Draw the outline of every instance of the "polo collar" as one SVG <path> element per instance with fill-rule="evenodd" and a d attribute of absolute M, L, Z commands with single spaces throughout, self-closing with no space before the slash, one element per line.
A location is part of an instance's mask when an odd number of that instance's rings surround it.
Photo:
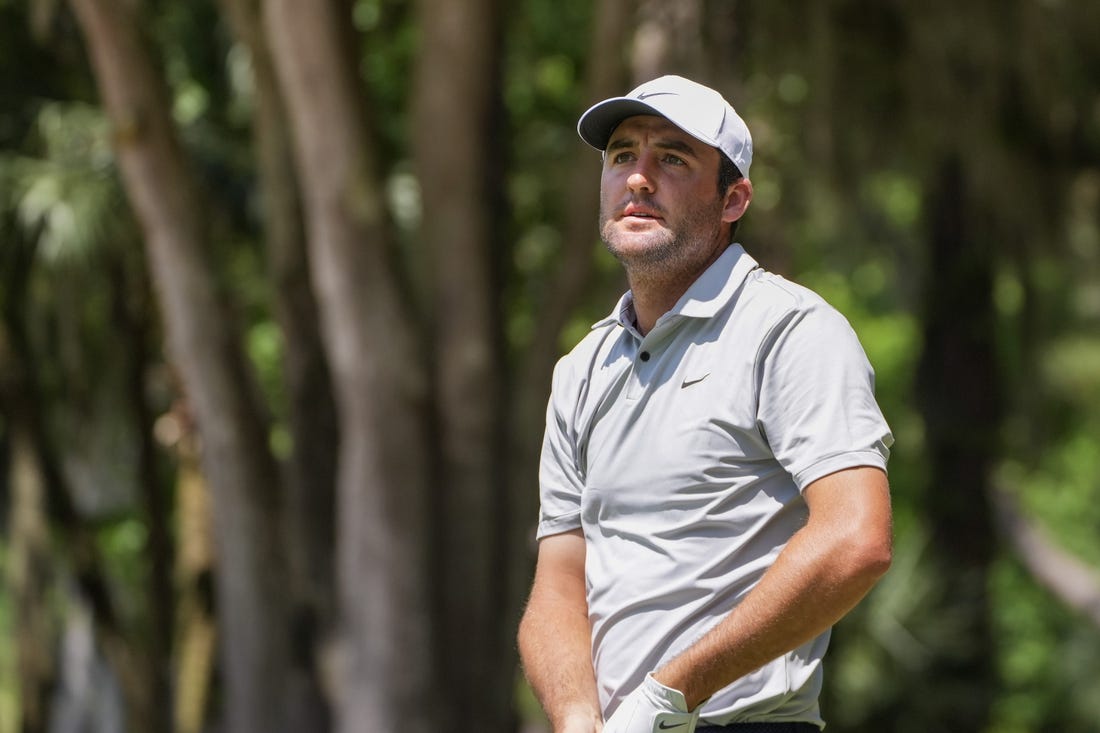
<path fill-rule="evenodd" d="M 657 325 L 677 316 L 697 318 L 710 318 L 717 314 L 734 296 L 750 271 L 760 265 L 737 243 L 730 245 L 688 289 L 671 310 L 658 318 Z M 633 330 L 635 317 L 632 292 L 628 290 L 622 295 L 609 315 L 593 325 L 593 329 L 614 323 L 618 323 L 629 330 Z"/>

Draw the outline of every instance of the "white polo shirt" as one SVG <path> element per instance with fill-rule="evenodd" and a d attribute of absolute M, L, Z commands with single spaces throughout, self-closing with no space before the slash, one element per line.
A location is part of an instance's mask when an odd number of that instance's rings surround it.
<path fill-rule="evenodd" d="M 644 338 L 634 327 L 631 294 L 555 367 L 541 462 L 539 538 L 582 527 L 586 541 L 587 600 L 592 631 L 592 655 L 605 716 L 651 672 L 684 650 L 724 617 L 749 592 L 808 515 L 800 491 L 819 477 L 853 466 L 885 467 L 893 439 L 873 395 L 874 373 L 848 321 L 812 291 L 763 270 L 739 245 L 731 245 Z M 829 638 L 828 632 L 719 691 L 704 705 L 700 725 L 747 721 L 807 721 L 823 725 L 818 708 L 822 660 Z"/>

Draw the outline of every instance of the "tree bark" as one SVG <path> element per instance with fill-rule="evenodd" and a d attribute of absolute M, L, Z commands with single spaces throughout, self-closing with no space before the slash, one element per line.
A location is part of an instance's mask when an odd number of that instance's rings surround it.
<path fill-rule="evenodd" d="M 684 0 L 674 3 L 668 3 L 661 0 L 642 0 L 639 9 L 637 25 L 634 33 L 631 64 L 634 80 L 637 84 L 671 72 L 705 82 L 707 73 L 703 42 L 704 32 L 703 22 L 705 17 L 701 0 Z"/>
<path fill-rule="evenodd" d="M 500 92 L 501 4 L 493 0 L 460 4 L 444 0 L 420 0 L 417 11 L 423 39 L 414 86 L 414 157 L 425 209 L 421 237 L 430 250 L 434 279 L 433 364 L 440 452 L 440 480 L 434 493 L 436 620 L 439 646 L 437 664 L 446 698 L 441 730 L 503 732 L 514 728 L 510 703 L 513 673 L 512 620 L 506 617 L 507 549 L 501 541 L 507 517 L 507 497 L 504 492 L 505 467 L 502 462 L 504 373 L 502 353 L 501 285 L 497 273 L 504 207 L 501 183 L 506 159 L 504 113 Z"/>
<path fill-rule="evenodd" d="M 71 0 L 84 35 L 104 105 L 115 128 L 114 144 L 123 182 L 146 238 L 151 270 L 166 327 L 169 350 L 194 409 L 202 441 L 202 464 L 214 495 L 218 551 L 217 598 L 222 634 L 221 656 L 226 687 L 225 712 L 227 729 L 237 731 L 282 731 L 286 718 L 282 711 L 289 654 L 284 562 L 275 528 L 279 527 L 279 477 L 267 444 L 267 433 L 235 334 L 218 295 L 207 250 L 206 212 L 171 121 L 169 97 L 139 30 L 143 25 L 132 4 L 116 0 Z"/>
<path fill-rule="evenodd" d="M 177 403 L 171 412 L 163 418 L 172 422 L 177 430 L 169 442 L 177 461 L 176 483 L 177 551 L 173 576 L 178 593 L 177 618 L 177 643 L 174 656 L 174 692 L 173 721 L 175 733 L 199 733 L 205 729 L 213 684 L 218 629 L 214 615 L 213 589 L 210 582 L 216 569 L 213 542 L 213 521 L 210 492 L 201 472 L 193 422 L 181 403 Z"/>
<path fill-rule="evenodd" d="M 300 199 L 291 150 L 291 136 L 270 53 L 264 33 L 261 0 L 220 0 L 237 36 L 249 51 L 255 90 L 254 147 L 262 202 L 263 232 L 273 290 L 274 313 L 284 339 L 283 372 L 288 398 L 288 423 L 293 443 L 287 466 L 286 534 L 292 594 L 294 599 L 292 663 L 295 671 L 290 727 L 295 730 L 327 730 L 330 713 L 322 692 L 318 661 L 324 638 L 331 632 L 335 611 L 335 485 L 339 434 L 331 378 L 320 335 L 318 306 L 312 288 Z"/>
<path fill-rule="evenodd" d="M 302 187 L 312 274 L 320 308 L 322 332 L 333 375 L 341 434 L 337 488 L 337 573 L 340 633 L 334 678 L 340 680 L 335 713 L 338 731 L 397 730 L 419 733 L 430 730 L 433 709 L 423 701 L 425 692 L 433 689 L 425 543 L 426 494 L 430 476 L 427 418 L 428 383 L 422 354 L 392 258 L 391 236 L 364 98 L 358 79 L 354 39 L 350 36 L 348 8 L 343 2 L 299 3 L 288 0 L 270 0 L 265 6 L 265 25 L 292 128 L 296 166 Z"/>

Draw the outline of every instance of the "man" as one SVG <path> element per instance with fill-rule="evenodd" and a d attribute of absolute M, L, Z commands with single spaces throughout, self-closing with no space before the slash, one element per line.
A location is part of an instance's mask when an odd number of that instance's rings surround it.
<path fill-rule="evenodd" d="M 750 131 L 719 93 L 681 77 L 667 76 L 595 105 L 578 122 L 580 137 L 603 153 L 600 224 L 602 239 L 625 268 L 630 288 L 616 307 L 555 369 L 540 471 L 539 549 L 534 584 L 518 637 L 527 676 L 557 733 L 630 733 L 711 731 L 814 732 L 824 725 L 817 702 L 830 627 L 863 597 L 891 563 L 890 503 L 885 468 L 892 437 L 873 396 L 873 371 L 845 319 L 812 292 L 763 270 L 731 237 L 752 198 Z"/>

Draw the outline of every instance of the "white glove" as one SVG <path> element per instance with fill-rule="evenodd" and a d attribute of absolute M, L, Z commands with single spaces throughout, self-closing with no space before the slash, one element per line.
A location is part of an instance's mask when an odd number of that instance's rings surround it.
<path fill-rule="evenodd" d="M 685 697 L 681 692 L 662 685 L 648 674 L 642 684 L 627 696 L 604 725 L 601 733 L 694 733 L 699 716 L 699 710 L 688 712 Z"/>

